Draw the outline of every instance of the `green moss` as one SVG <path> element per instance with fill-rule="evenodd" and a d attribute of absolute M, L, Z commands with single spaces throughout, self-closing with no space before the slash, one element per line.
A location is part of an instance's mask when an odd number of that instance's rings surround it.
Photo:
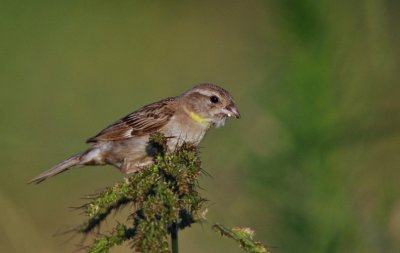
<path fill-rule="evenodd" d="M 118 224 L 111 235 L 105 236 L 100 237 L 96 239 L 92 246 L 86 251 L 89 253 L 101 253 L 108 252 L 111 248 L 115 246 L 120 245 L 125 241 L 131 238 L 134 233 L 134 230 L 130 229 L 129 230 L 126 226 L 119 224 Z"/>
<path fill-rule="evenodd" d="M 108 252 L 113 247 L 121 244 L 126 241 L 131 242 L 133 252 L 170 252 L 170 247 L 168 242 L 170 234 L 173 241 L 173 250 L 177 251 L 177 232 L 205 219 L 206 209 L 202 208 L 206 200 L 199 195 L 198 188 L 198 178 L 202 172 L 198 149 L 187 142 L 171 153 L 167 153 L 166 138 L 159 134 L 153 134 L 149 140 L 156 146 L 154 164 L 134 174 L 125 180 L 105 189 L 94 196 L 83 208 L 88 220 L 78 228 L 81 233 L 88 234 L 100 225 L 109 215 L 113 211 L 128 205 L 133 207 L 127 224 L 118 224 L 110 234 L 97 237 L 87 251 L 91 253 Z M 235 239 L 248 252 L 258 253 L 267 252 L 261 244 L 252 240 L 252 236 L 243 231 L 234 229 L 230 230 L 220 225 L 215 225 L 213 229 L 218 229 L 221 233 Z"/>
<path fill-rule="evenodd" d="M 251 253 L 271 253 L 267 249 L 262 243 L 258 242 L 253 239 L 254 235 L 254 231 L 253 231 L 249 228 L 238 228 L 240 227 L 233 228 L 229 228 L 224 226 L 220 224 L 215 224 L 212 228 L 223 236 L 228 237 L 239 243 L 240 247 L 245 251 Z"/>
<path fill-rule="evenodd" d="M 125 180 L 105 189 L 92 198 L 90 202 L 83 206 L 85 213 L 89 219 L 78 229 L 83 233 L 91 233 L 111 212 L 128 204 L 133 207 L 131 215 L 132 226 L 118 225 L 110 235 L 100 237 L 95 240 L 88 252 L 107 252 L 112 247 L 120 244 L 124 241 L 131 240 L 133 249 L 142 252 L 169 252 L 168 238 L 173 224 L 182 229 L 201 220 L 204 200 L 197 191 L 197 179 L 202 170 L 199 155 L 197 148 L 190 144 L 184 144 L 171 153 L 166 153 L 166 140 L 161 134 L 154 134 L 150 140 L 157 148 L 157 156 L 154 164 L 134 174 Z"/>

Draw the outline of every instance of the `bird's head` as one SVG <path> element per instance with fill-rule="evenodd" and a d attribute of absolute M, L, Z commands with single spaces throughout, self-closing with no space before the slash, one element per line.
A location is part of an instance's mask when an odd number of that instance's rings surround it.
<path fill-rule="evenodd" d="M 236 118 L 240 118 L 240 114 L 231 95 L 230 96 L 229 92 L 222 88 L 213 84 L 201 84 L 196 86 L 190 90 L 184 93 L 181 97 L 184 101 L 185 109 L 191 118 L 199 123 L 206 123 L 211 124 L 217 127 L 223 126 L 226 118 L 232 116 Z"/>

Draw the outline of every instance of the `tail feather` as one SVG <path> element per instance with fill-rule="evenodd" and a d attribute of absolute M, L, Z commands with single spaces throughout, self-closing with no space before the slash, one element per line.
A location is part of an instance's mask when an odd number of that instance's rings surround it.
<path fill-rule="evenodd" d="M 38 184 L 50 177 L 54 176 L 67 170 L 74 167 L 78 167 L 83 164 L 81 163 L 82 157 L 82 153 L 80 153 L 73 156 L 58 164 L 46 171 L 40 174 L 36 177 L 32 179 L 29 183 L 34 183 Z"/>

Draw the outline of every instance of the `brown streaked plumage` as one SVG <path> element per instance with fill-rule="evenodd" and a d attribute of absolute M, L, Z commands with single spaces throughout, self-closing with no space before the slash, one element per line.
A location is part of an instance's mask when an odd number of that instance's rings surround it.
<path fill-rule="evenodd" d="M 104 129 L 99 133 L 95 136 L 88 139 L 85 143 L 91 143 L 101 141 L 114 141 L 132 137 L 133 136 L 139 136 L 154 132 L 158 130 L 169 121 L 169 120 L 174 114 L 174 110 L 167 105 L 175 98 L 168 98 L 158 102 L 145 106 L 138 110 L 126 116 Z M 131 130 L 130 132 L 126 130 Z"/>
<path fill-rule="evenodd" d="M 232 116 L 239 118 L 240 114 L 231 95 L 221 87 L 211 84 L 200 84 L 179 96 L 167 98 L 155 103 L 147 105 L 117 121 L 86 141 L 93 145 L 87 150 L 71 157 L 34 178 L 31 182 L 39 183 L 48 178 L 72 168 L 87 165 L 101 165 L 110 164 L 120 169 L 125 174 L 134 172 L 152 163 L 154 153 L 148 141 L 151 133 L 162 132 L 168 139 L 167 147 L 171 150 L 185 141 L 198 145 L 210 127 L 215 126 L 223 126 L 226 118 Z"/>

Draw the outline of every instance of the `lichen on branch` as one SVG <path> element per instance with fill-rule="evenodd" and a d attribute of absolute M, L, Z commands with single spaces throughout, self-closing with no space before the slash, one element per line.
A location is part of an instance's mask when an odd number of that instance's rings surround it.
<path fill-rule="evenodd" d="M 199 194 L 198 178 L 203 173 L 198 148 L 187 142 L 178 147 L 172 152 L 168 152 L 166 143 L 167 139 L 162 134 L 153 134 L 150 138 L 153 147 L 156 147 L 156 156 L 153 164 L 139 171 L 120 182 L 99 192 L 93 196 L 88 197 L 89 202 L 81 207 L 88 219 L 76 230 L 84 234 L 91 234 L 113 212 L 125 207 L 131 208 L 126 224 L 119 223 L 107 234 L 97 235 L 92 244 L 87 247 L 87 253 L 101 253 L 108 252 L 112 248 L 125 242 L 129 242 L 133 252 L 157 252 L 165 253 L 173 251 L 178 253 L 178 231 L 186 228 L 195 223 L 204 221 L 207 210 L 203 206 L 206 200 Z M 221 235 L 230 237 L 240 244 L 244 251 L 254 253 L 268 253 L 266 247 L 260 243 L 253 240 L 253 234 L 250 229 L 235 228 L 231 229 L 217 223 L 212 229 L 219 231 Z M 169 243 L 169 235 L 171 239 L 171 247 Z"/>
<path fill-rule="evenodd" d="M 239 227 L 229 228 L 223 225 L 219 224 L 214 224 L 212 227 L 215 231 L 219 232 L 221 235 L 232 239 L 237 242 L 244 251 L 251 253 L 271 253 L 269 252 L 266 246 L 259 242 L 254 240 L 254 235 L 255 235 L 254 231 L 249 228 L 243 228 Z"/>
<path fill-rule="evenodd" d="M 82 207 L 88 220 L 77 229 L 82 233 L 87 234 L 91 232 L 101 224 L 112 212 L 129 204 L 133 207 L 128 224 L 118 224 L 110 234 L 97 237 L 92 245 L 88 247 L 88 252 L 108 252 L 111 247 L 121 244 L 126 241 L 130 241 L 134 252 L 170 252 L 168 238 L 172 226 L 183 229 L 203 219 L 203 205 L 206 200 L 199 195 L 198 188 L 198 178 L 202 172 L 198 149 L 189 143 L 185 143 L 173 152 L 167 152 L 166 143 L 166 138 L 160 134 L 153 134 L 149 140 L 158 148 L 158 154 L 154 160 L 154 164 L 140 171 L 91 197 L 90 201 Z"/>

